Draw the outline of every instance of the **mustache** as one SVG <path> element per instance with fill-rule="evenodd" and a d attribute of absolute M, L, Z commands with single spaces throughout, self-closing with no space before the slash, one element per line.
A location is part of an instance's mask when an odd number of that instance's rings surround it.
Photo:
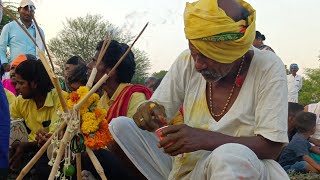
<path fill-rule="evenodd" d="M 221 74 L 207 70 L 201 70 L 200 73 L 204 76 L 211 76 L 213 78 L 222 78 L 223 76 Z"/>

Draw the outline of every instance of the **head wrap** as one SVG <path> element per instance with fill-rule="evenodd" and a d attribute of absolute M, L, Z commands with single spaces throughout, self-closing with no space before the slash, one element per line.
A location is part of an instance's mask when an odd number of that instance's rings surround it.
<path fill-rule="evenodd" d="M 298 72 L 299 68 L 297 64 L 295 63 L 294 63 L 290 65 L 290 71 L 292 71 L 292 69 L 297 69 Z"/>
<path fill-rule="evenodd" d="M 185 30 L 186 37 L 202 54 L 211 59 L 221 63 L 231 63 L 244 55 L 250 48 L 255 37 L 255 10 L 247 3 L 242 0 L 239 0 L 241 6 L 248 10 L 250 14 L 247 19 L 236 22 L 225 13 L 222 9 L 218 7 L 218 0 L 200 0 L 193 3 L 187 3 L 184 14 Z"/>
<path fill-rule="evenodd" d="M 12 66 L 15 67 L 16 67 L 21 63 L 26 60 L 27 60 L 27 57 L 23 54 L 18 55 L 12 62 L 11 65 L 12 68 Z"/>

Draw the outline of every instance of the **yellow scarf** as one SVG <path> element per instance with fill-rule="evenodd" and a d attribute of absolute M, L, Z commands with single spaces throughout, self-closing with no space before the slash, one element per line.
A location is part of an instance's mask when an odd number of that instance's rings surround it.
<path fill-rule="evenodd" d="M 211 59 L 221 63 L 231 63 L 244 55 L 249 49 L 255 37 L 255 16 L 256 18 L 255 10 L 247 3 L 242 0 L 239 0 L 240 4 L 249 11 L 250 15 L 247 22 L 243 20 L 236 22 L 228 16 L 226 14 L 222 9 L 218 7 L 218 0 L 200 0 L 193 3 L 187 3 L 184 14 L 185 30 L 186 37 L 202 54 Z M 244 26 L 248 26 L 245 31 L 244 30 Z"/>

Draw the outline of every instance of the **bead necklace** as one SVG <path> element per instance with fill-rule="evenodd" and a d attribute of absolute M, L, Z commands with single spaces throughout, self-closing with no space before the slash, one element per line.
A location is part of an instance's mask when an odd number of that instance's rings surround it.
<path fill-rule="evenodd" d="M 228 98 L 226 103 L 222 111 L 218 114 L 214 114 L 213 110 L 212 93 L 212 84 L 213 83 L 209 82 L 209 100 L 210 100 L 209 104 L 210 108 L 210 112 L 213 117 L 219 117 L 223 115 L 227 108 L 230 102 L 232 95 L 233 95 L 236 84 L 236 81 L 240 74 L 243 66 L 245 56 L 242 57 L 242 61 L 241 63 L 237 74 L 236 79 L 233 85 Z"/>

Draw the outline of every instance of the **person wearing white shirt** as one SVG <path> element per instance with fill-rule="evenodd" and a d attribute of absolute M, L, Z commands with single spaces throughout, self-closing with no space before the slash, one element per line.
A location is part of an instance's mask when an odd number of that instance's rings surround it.
<path fill-rule="evenodd" d="M 291 102 L 298 103 L 298 94 L 302 87 L 302 76 L 298 75 L 297 72 L 299 69 L 298 65 L 294 63 L 290 65 L 290 70 L 291 74 L 287 75 L 288 93 L 288 102 Z"/>

